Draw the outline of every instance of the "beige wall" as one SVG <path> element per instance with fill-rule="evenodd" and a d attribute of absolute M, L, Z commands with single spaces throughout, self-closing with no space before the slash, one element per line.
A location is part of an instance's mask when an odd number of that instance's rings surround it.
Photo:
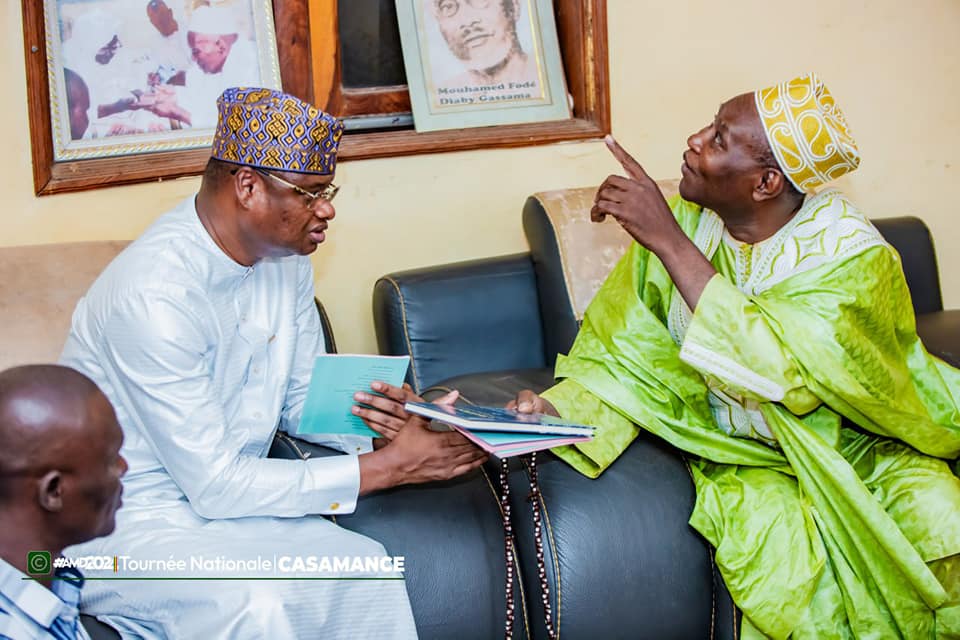
<path fill-rule="evenodd" d="M 840 184 L 873 217 L 914 214 L 925 218 L 937 239 L 946 306 L 960 307 L 960 224 L 955 219 L 960 197 L 960 107 L 960 1 L 923 0 L 910 6 L 900 0 L 808 0 L 802 4 L 756 0 L 643 2 L 612 0 L 608 4 L 614 132 L 655 177 L 677 177 L 686 135 L 708 122 L 723 98 L 809 70 L 818 70 L 845 111 L 864 156 L 860 171 Z M 343 163 L 339 171 L 338 215 L 327 242 L 315 255 L 318 292 L 331 313 L 341 351 L 375 351 L 370 306 L 372 286 L 377 276 L 394 270 L 526 250 L 518 216 L 525 197 L 536 190 L 596 184 L 617 168 L 600 143 L 588 142 L 509 150 L 440 154 L 410 158 Z M 0 245 L 135 237 L 159 214 L 194 191 L 199 181 L 190 179 L 39 198 L 33 196 L 24 84 L 20 1 L 5 0 L 0 22 L 3 85 L 8 98 L 0 103 L 0 186 L 4 207 L 0 225 Z"/>

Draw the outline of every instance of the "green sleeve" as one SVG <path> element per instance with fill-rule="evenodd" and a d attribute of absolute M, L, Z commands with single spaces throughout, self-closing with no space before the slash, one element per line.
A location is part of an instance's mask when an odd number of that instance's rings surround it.
<path fill-rule="evenodd" d="M 801 415 L 810 412 L 820 404 L 820 400 L 806 386 L 801 372 L 784 344 L 757 303 L 738 289 L 722 275 L 718 274 L 711 279 L 698 301 L 680 353 L 681 359 L 696 369 L 727 394 L 742 402 L 746 399 L 780 402 L 794 414 Z"/>
<path fill-rule="evenodd" d="M 563 418 L 595 426 L 596 430 L 594 440 L 576 446 L 570 445 L 554 448 L 552 452 L 588 477 L 595 478 L 621 454 L 639 433 L 638 428 L 629 420 L 575 381 L 567 378 L 540 395 L 552 403 Z"/>

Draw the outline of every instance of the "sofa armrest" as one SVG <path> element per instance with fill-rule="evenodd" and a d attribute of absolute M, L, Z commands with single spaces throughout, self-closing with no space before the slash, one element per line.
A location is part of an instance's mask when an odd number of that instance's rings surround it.
<path fill-rule="evenodd" d="M 900 255 L 903 272 L 910 291 L 915 313 L 920 314 L 941 311 L 943 307 L 936 255 L 931 234 L 923 221 L 917 217 L 906 217 L 872 219 L 871 222 Z"/>
<path fill-rule="evenodd" d="M 536 368 L 545 367 L 542 327 L 533 268 L 529 254 L 510 255 L 430 267 L 388 274 L 376 281 L 373 298 L 373 311 L 379 350 L 384 355 L 411 355 L 411 365 L 407 379 L 418 393 L 436 382 L 458 375 L 491 370 Z"/>
<path fill-rule="evenodd" d="M 936 312 L 919 314 L 916 319 L 918 334 L 928 352 L 940 358 L 954 367 L 960 367 L 960 310 L 949 310 Z"/>
<path fill-rule="evenodd" d="M 573 292 L 565 274 L 563 260 L 556 228 L 539 198 L 532 196 L 525 203 L 522 214 L 522 223 L 530 248 L 538 287 L 540 310 L 544 328 L 545 358 L 549 366 L 555 365 L 557 354 L 568 352 L 579 330 L 581 317 L 579 317 L 571 299 Z"/>
<path fill-rule="evenodd" d="M 314 300 L 320 319 L 324 342 L 325 352 L 329 354 L 337 353 L 337 348 L 330 320 L 324 306 L 319 299 L 315 297 Z"/>

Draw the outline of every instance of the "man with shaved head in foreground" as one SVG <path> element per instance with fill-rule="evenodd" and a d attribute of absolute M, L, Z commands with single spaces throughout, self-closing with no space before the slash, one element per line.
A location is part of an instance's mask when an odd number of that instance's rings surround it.
<path fill-rule="evenodd" d="M 123 436 L 111 403 L 90 379 L 73 369 L 55 365 L 30 365 L 0 371 L 0 510 L 3 514 L 3 525 L 0 529 L 0 638 L 89 638 L 78 622 L 78 606 L 83 577 L 75 568 L 60 568 L 53 572 L 51 560 L 59 557 L 65 547 L 112 533 L 122 490 L 120 480 L 128 466 L 119 452 Z"/>

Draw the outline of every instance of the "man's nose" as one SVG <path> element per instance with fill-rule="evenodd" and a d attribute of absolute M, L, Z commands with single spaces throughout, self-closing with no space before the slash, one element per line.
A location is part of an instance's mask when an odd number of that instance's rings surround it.
<path fill-rule="evenodd" d="M 317 198 L 318 203 L 314 207 L 314 215 L 323 220 L 331 220 L 335 218 L 336 212 L 334 207 L 330 201 L 322 198 Z"/>
<path fill-rule="evenodd" d="M 705 127 L 688 137 L 687 142 L 688 146 L 696 152 L 700 153 L 702 148 L 703 140 L 703 136 L 709 127 Z"/>

